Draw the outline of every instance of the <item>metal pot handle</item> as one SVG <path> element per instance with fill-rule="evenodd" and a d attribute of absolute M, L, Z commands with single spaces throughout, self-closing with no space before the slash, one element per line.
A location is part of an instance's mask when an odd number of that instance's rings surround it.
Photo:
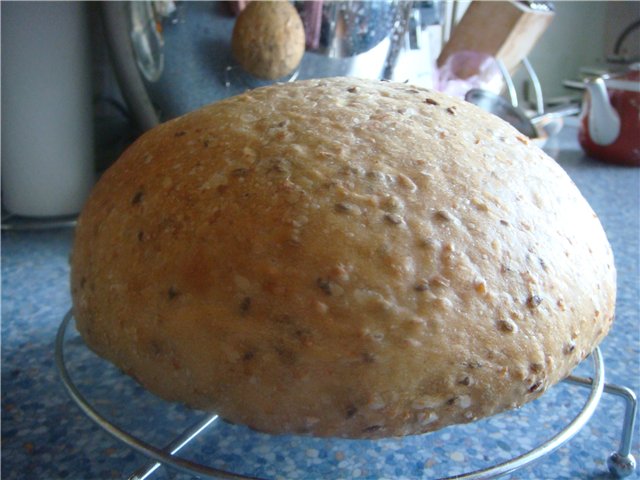
<path fill-rule="evenodd" d="M 536 100 L 536 109 L 537 115 L 542 115 L 544 112 L 544 102 L 541 85 L 539 79 L 527 57 L 523 57 L 522 63 L 525 69 L 534 89 Z M 511 76 L 503 61 L 497 58 L 497 63 L 504 79 L 511 104 L 514 108 L 518 108 L 519 103 L 516 89 Z"/>
<path fill-rule="evenodd" d="M 125 2 L 104 2 L 101 6 L 101 13 L 107 42 L 118 83 L 125 99 L 138 126 L 144 131 L 151 129 L 159 123 L 159 118 L 152 103 L 137 65 L 129 33 L 129 23 L 128 9 L 130 5 Z"/>

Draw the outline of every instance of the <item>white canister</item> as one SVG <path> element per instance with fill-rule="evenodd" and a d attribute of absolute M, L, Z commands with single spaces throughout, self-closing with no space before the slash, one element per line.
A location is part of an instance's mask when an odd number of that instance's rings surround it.
<path fill-rule="evenodd" d="M 4 208 L 13 214 L 34 217 L 49 217 L 75 214 L 79 212 L 94 182 L 94 170 L 91 67 L 87 7 L 86 2 L 1 2 L 1 114 L 2 200 Z"/>

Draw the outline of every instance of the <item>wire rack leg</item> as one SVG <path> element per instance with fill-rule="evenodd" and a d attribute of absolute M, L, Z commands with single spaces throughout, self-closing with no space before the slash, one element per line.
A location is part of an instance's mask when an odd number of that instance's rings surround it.
<path fill-rule="evenodd" d="M 631 453 L 631 446 L 637 412 L 637 398 L 634 392 L 626 387 L 605 383 L 604 388 L 604 392 L 620 397 L 625 401 L 625 413 L 619 449 L 611 453 L 607 459 L 607 463 L 610 473 L 617 478 L 623 478 L 628 476 L 635 472 L 636 468 L 636 461 L 634 457 Z M 590 387 L 593 379 L 581 377 L 571 376 L 565 379 L 570 383 L 586 387 Z"/>
<path fill-rule="evenodd" d="M 637 412 L 637 398 L 634 392 L 626 387 L 610 384 L 605 384 L 604 391 L 624 399 L 625 403 L 625 415 L 619 450 L 611 453 L 607 460 L 607 464 L 610 472 L 618 478 L 623 478 L 632 474 L 636 469 L 636 461 L 634 457 L 631 453 L 631 446 Z"/>

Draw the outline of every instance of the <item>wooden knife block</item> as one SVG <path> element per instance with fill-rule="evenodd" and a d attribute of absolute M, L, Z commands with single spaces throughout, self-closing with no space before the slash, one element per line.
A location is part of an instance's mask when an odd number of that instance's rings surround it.
<path fill-rule="evenodd" d="M 450 38 L 439 55 L 437 62 L 438 67 L 442 66 L 450 55 L 456 52 L 464 50 L 470 50 L 488 54 L 502 61 L 511 74 L 517 69 L 523 58 L 527 56 L 553 19 L 554 11 L 543 11 L 532 9 L 524 3 L 513 1 L 483 1 L 475 0 L 470 5 L 458 24 L 453 30 Z"/>

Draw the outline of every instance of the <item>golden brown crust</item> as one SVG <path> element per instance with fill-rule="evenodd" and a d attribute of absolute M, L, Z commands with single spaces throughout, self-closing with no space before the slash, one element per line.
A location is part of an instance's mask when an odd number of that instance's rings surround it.
<path fill-rule="evenodd" d="M 212 105 L 162 125 L 143 135 L 101 179 L 79 219 L 72 261 L 72 290 L 78 327 L 89 346 L 162 397 L 219 412 L 225 418 L 268 432 L 292 432 L 326 436 L 377 437 L 420 433 L 480 418 L 528 402 L 567 375 L 603 338 L 612 323 L 615 297 L 615 273 L 611 250 L 598 219 L 561 167 L 511 127 L 469 104 L 414 86 L 340 78 L 305 81 L 259 89 Z"/>
<path fill-rule="evenodd" d="M 232 49 L 234 57 L 247 72 L 257 77 L 269 80 L 275 80 L 291 73 L 297 68 L 303 56 L 305 49 L 305 38 L 303 24 L 294 6 L 287 1 L 254 1 L 249 3 L 239 16 L 234 27 L 232 38 Z"/>

